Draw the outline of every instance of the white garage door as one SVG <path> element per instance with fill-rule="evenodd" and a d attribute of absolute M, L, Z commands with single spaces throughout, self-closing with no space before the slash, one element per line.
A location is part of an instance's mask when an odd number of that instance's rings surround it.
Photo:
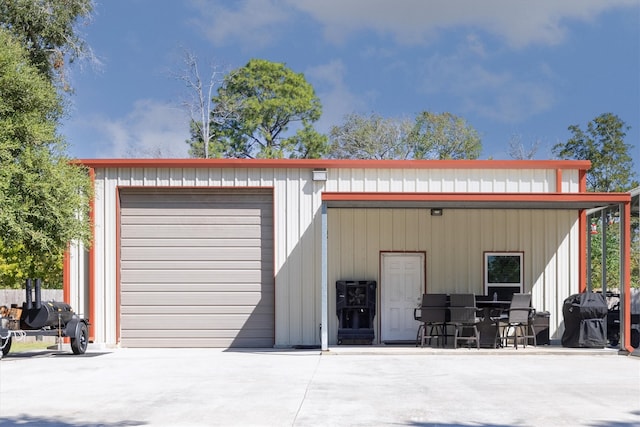
<path fill-rule="evenodd" d="M 274 340 L 273 204 L 273 196 L 271 190 L 253 189 L 242 190 L 234 189 L 124 189 L 120 191 L 121 343 L 122 347 L 273 347 Z"/>

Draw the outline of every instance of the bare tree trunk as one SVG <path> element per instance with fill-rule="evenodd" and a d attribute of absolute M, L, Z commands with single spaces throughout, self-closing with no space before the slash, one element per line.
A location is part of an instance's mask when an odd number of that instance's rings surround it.
<path fill-rule="evenodd" d="M 214 90 L 221 85 L 224 77 L 224 72 L 220 70 L 218 66 L 214 64 L 211 65 L 208 79 L 205 83 L 200 73 L 198 59 L 192 51 L 184 50 L 184 68 L 180 74 L 173 75 L 174 77 L 183 82 L 187 88 L 188 96 L 186 100 L 182 102 L 182 105 L 189 114 L 191 121 L 196 124 L 198 135 L 202 140 L 204 145 L 204 158 L 210 158 L 209 147 L 211 139 L 211 121 L 216 119 L 211 115 L 214 108 L 212 97 Z"/>

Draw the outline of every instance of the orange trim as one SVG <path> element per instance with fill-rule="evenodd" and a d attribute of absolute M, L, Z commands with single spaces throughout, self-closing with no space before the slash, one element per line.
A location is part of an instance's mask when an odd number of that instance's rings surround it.
<path fill-rule="evenodd" d="M 579 175 L 579 190 L 580 192 L 584 192 L 588 191 L 586 189 L 587 185 L 586 178 L 587 177 L 586 170 L 582 169 L 584 170 L 580 170 Z"/>
<path fill-rule="evenodd" d="M 562 169 L 556 169 L 556 190 L 554 190 L 558 193 L 561 193 L 562 191 Z"/>
<path fill-rule="evenodd" d="M 89 341 L 95 341 L 95 325 L 96 321 L 95 312 L 95 248 L 94 250 L 96 236 L 95 219 L 95 171 L 93 168 L 89 168 L 89 176 L 91 181 L 91 185 L 94 190 L 94 194 L 89 203 L 89 218 L 91 229 L 91 244 L 88 251 L 88 264 L 89 286 L 88 290 L 89 306 Z"/>
<path fill-rule="evenodd" d="M 276 237 L 278 220 L 277 216 L 278 214 L 276 210 L 275 188 L 273 187 L 269 187 L 271 191 L 271 197 L 273 221 L 272 232 L 272 242 L 271 246 L 272 252 L 272 261 L 273 275 L 272 277 L 274 289 L 273 296 L 273 305 L 274 309 L 273 318 L 273 328 L 274 332 L 273 343 L 274 347 L 277 343 L 277 332 L 276 323 L 277 301 L 278 292 L 279 287 L 277 285 L 275 272 L 278 271 L 276 267 L 276 255 L 277 253 L 275 243 L 277 241 Z"/>
<path fill-rule="evenodd" d="M 71 303 L 70 290 L 70 244 L 67 244 L 67 249 L 65 249 L 63 256 L 63 301 L 69 304 Z M 69 343 L 71 338 L 66 337 L 62 339 L 64 343 Z"/>
<path fill-rule="evenodd" d="M 622 215 L 624 216 L 624 222 L 627 226 L 627 230 L 624 231 L 624 240 L 623 244 L 624 248 L 624 261 L 625 265 L 624 274 L 623 292 L 624 316 L 624 345 L 626 350 L 630 353 L 634 351 L 634 349 L 631 345 L 631 301 L 630 289 L 631 277 L 630 273 L 631 259 L 631 253 L 630 249 L 631 243 L 630 231 L 631 217 L 630 213 L 631 207 L 630 201 L 625 203 L 624 202 Z"/>
<path fill-rule="evenodd" d="M 360 168 L 371 169 L 375 168 L 396 169 L 410 168 L 423 169 L 569 169 L 586 170 L 590 168 L 592 162 L 584 160 L 371 160 L 329 159 L 191 159 L 83 159 L 77 161 L 87 166 L 94 168 L 119 168 L 123 167 L 140 168 L 181 168 L 185 167 L 198 168 Z"/>
<path fill-rule="evenodd" d="M 380 192 L 373 193 L 365 192 L 322 192 L 322 201 L 404 201 L 455 202 L 459 201 L 476 202 L 556 202 L 554 201 L 608 203 L 612 204 L 630 202 L 630 193 L 624 193 L 460 193 L 440 192 L 422 193 Z"/>
<path fill-rule="evenodd" d="M 70 301 L 70 252 L 70 246 L 71 245 L 67 244 L 67 248 L 64 252 L 63 257 L 63 301 L 69 303 Z"/>
<path fill-rule="evenodd" d="M 116 257 L 115 262 L 116 266 L 115 270 L 116 290 L 115 301 L 116 305 L 115 322 L 116 343 L 120 343 L 121 333 L 121 257 L 121 217 L 120 194 L 120 187 L 116 187 L 115 201 L 116 217 L 115 239 L 116 245 Z"/>

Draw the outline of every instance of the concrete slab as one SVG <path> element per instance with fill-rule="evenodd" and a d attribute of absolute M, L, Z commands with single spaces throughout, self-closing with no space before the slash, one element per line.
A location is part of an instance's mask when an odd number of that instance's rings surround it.
<path fill-rule="evenodd" d="M 312 350 L 137 349 L 92 350 L 81 356 L 74 356 L 67 350 L 9 354 L 0 361 L 0 426 L 20 425 L 33 426 L 285 426 L 557 426 L 628 427 L 640 425 L 640 358 L 618 355 L 617 351 L 568 349 L 543 352 L 542 348 L 488 350 L 399 347 L 355 347 L 339 346 L 324 352 Z"/>

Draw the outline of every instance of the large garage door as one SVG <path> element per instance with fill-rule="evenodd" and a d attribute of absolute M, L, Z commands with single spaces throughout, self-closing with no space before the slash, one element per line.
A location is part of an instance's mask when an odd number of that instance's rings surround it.
<path fill-rule="evenodd" d="M 125 347 L 272 347 L 274 343 L 273 204 L 272 192 L 268 190 L 123 189 L 120 193 L 121 219 L 120 240 L 121 278 L 121 345 Z"/>

